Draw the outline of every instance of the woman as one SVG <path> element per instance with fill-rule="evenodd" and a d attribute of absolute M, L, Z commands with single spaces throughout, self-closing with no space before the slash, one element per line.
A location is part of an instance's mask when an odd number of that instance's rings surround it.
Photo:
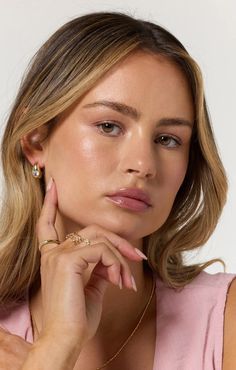
<path fill-rule="evenodd" d="M 152 23 L 135 19 L 125 14 L 100 12 L 86 15 L 72 20 L 57 31 L 39 50 L 22 85 L 6 127 L 2 143 L 2 159 L 6 183 L 1 222 L 0 286 L 1 308 L 2 369 L 125 369 L 134 370 L 205 369 L 232 369 L 236 362 L 232 355 L 236 337 L 236 331 L 233 327 L 236 290 L 233 274 L 221 273 L 210 275 L 203 270 L 216 260 L 188 266 L 184 262 L 183 252 L 192 250 L 204 244 L 214 230 L 225 202 L 227 185 L 224 170 L 217 152 L 207 112 L 200 70 L 197 65 L 177 39 L 164 29 Z M 224 306 L 227 292 L 228 298 L 224 317 Z"/>

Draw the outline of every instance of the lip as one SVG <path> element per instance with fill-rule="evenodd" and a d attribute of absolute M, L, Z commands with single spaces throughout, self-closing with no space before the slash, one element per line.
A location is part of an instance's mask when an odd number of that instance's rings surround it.
<path fill-rule="evenodd" d="M 133 198 L 118 196 L 107 196 L 106 198 L 120 207 L 128 209 L 132 211 L 138 211 L 138 212 L 147 210 L 150 206 L 149 206 L 144 202 Z"/>
<path fill-rule="evenodd" d="M 149 206 L 151 206 L 151 201 L 149 196 L 148 193 L 138 188 L 121 188 L 123 189 L 119 189 L 117 192 L 110 194 L 107 195 L 110 196 L 118 196 L 132 198 L 138 200 L 139 200 L 145 203 Z"/>

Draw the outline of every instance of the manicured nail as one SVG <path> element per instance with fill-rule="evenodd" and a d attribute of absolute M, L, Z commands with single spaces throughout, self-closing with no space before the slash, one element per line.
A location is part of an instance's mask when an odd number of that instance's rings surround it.
<path fill-rule="evenodd" d="M 137 292 L 137 287 L 133 276 L 131 276 L 132 284 L 134 291 Z"/>
<path fill-rule="evenodd" d="M 140 256 L 146 260 L 148 259 L 146 255 L 139 250 L 140 249 L 135 248 L 136 253 Z"/>
<path fill-rule="evenodd" d="M 49 191 L 51 189 L 53 182 L 53 180 L 51 176 L 50 179 L 47 185 L 47 189 L 45 190 Z"/>
<path fill-rule="evenodd" d="M 120 289 L 122 289 L 123 286 L 121 277 L 120 275 L 119 284 Z"/>

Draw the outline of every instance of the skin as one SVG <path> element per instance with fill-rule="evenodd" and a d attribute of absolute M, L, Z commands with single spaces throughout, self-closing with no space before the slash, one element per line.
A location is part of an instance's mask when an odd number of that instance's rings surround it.
<path fill-rule="evenodd" d="M 31 140 L 34 135 L 38 136 L 39 130 L 22 139 L 22 147 L 26 156 L 32 165 L 37 162 L 45 168 L 46 184 L 53 176 L 58 198 L 55 226 L 60 240 L 64 240 L 66 234 L 95 224 L 127 240 L 132 246 L 142 250 L 142 238 L 158 229 L 166 220 L 171 210 L 174 200 L 186 174 L 194 113 L 191 95 L 185 76 L 178 67 L 163 57 L 139 51 L 131 55 L 111 69 L 83 98 L 59 117 L 58 123 L 49 140 L 40 146 L 33 146 Z M 117 343 L 130 333 L 130 328 L 135 326 L 137 316 L 147 299 L 151 288 L 151 276 L 144 271 L 142 263 L 126 259 L 138 288 L 137 293 L 127 289 L 120 290 L 110 283 L 104 297 L 101 320 L 96 336 L 92 339 L 94 346 L 102 341 L 110 350 L 111 356 L 114 352 L 114 332 L 118 332 Z M 152 206 L 143 212 L 135 212 L 121 208 L 108 201 L 106 195 L 124 187 L 140 187 L 150 194 Z M 84 106 L 101 100 L 109 100 L 123 103 L 140 111 L 140 117 L 135 119 L 103 106 L 87 108 Z M 40 330 L 42 326 L 42 302 L 41 291 L 38 291 L 32 298 L 30 303 L 34 318 Z M 160 120 L 167 119 L 182 119 L 190 123 L 165 125 Z M 105 121 L 112 121 L 117 126 L 101 127 L 96 126 Z M 87 281 L 91 273 L 91 268 L 84 272 L 84 280 Z M 155 304 L 154 300 L 151 309 L 154 313 Z"/>
<path fill-rule="evenodd" d="M 82 100 L 62 115 L 55 131 L 41 151 L 33 151 L 29 159 L 33 162 L 38 162 L 45 166 L 47 182 L 51 175 L 56 183 L 58 198 L 58 214 L 56 225 L 60 240 L 64 240 L 66 234 L 92 224 L 97 224 L 119 235 L 141 250 L 142 246 L 141 238 L 155 231 L 164 223 L 172 207 L 176 194 L 184 179 L 188 163 L 188 157 L 191 134 L 191 127 L 183 125 L 166 127 L 157 125 L 161 119 L 178 117 L 193 122 L 194 116 L 191 96 L 185 76 L 177 67 L 161 57 L 139 52 L 129 57 L 114 68 L 91 90 L 86 94 Z M 132 295 L 127 291 L 122 292 L 122 306 L 117 306 L 117 291 L 111 287 L 106 295 L 104 310 L 104 325 L 107 316 L 112 321 L 114 316 L 118 319 L 124 309 L 128 312 L 127 321 L 132 317 L 137 306 L 143 299 L 143 291 L 145 283 L 142 266 L 130 263 L 139 291 L 139 296 Z M 150 194 L 152 205 L 146 212 L 138 213 L 128 211 L 114 205 L 105 199 L 105 195 L 124 187 L 141 187 Z M 83 106 L 101 100 L 108 100 L 122 102 L 141 111 L 141 117 L 137 121 L 103 106 L 88 108 Z M 95 125 L 105 121 L 115 121 L 123 128 L 109 126 L 108 134 L 102 134 L 102 128 Z M 178 146 L 173 139 L 166 145 L 154 140 L 165 134 L 181 140 L 182 144 Z"/>
<path fill-rule="evenodd" d="M 141 248 L 141 238 L 151 233 L 162 225 L 166 219 L 170 211 L 177 192 L 184 178 L 188 162 L 188 155 L 191 132 L 190 127 L 154 127 L 161 118 L 178 117 L 193 121 L 193 110 L 191 98 L 185 78 L 176 66 L 172 65 L 158 56 L 139 53 L 127 59 L 108 74 L 77 104 L 62 116 L 53 135 L 41 153 L 34 156 L 34 160 L 42 161 L 46 169 L 46 178 L 53 177 L 57 187 L 60 216 L 58 220 L 62 225 L 64 230 L 58 233 L 64 236 L 63 231 L 70 232 L 93 223 L 98 224 L 116 233 Z M 124 187 L 138 187 L 143 188 L 150 194 L 153 207 L 147 212 L 141 214 L 130 212 L 112 205 L 105 199 L 105 195 Z M 137 121 L 102 106 L 95 108 L 87 108 L 83 106 L 102 99 L 122 102 L 139 110 L 142 114 L 141 118 Z M 174 135 L 182 140 L 183 144 L 171 150 L 153 141 L 162 134 Z M 110 135 L 102 135 L 96 124 L 100 121 L 115 121 L 123 127 L 123 131 L 117 127 L 109 128 Z M 171 145 L 175 144 L 173 139 Z"/>

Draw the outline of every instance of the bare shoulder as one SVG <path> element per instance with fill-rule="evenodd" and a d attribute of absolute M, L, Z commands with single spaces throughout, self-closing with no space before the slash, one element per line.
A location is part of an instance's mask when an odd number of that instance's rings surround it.
<path fill-rule="evenodd" d="M 229 370 L 236 369 L 236 358 L 235 354 L 236 342 L 236 278 L 234 278 L 229 288 L 226 302 L 224 322 L 224 334 L 223 357 L 223 370 Z"/>

